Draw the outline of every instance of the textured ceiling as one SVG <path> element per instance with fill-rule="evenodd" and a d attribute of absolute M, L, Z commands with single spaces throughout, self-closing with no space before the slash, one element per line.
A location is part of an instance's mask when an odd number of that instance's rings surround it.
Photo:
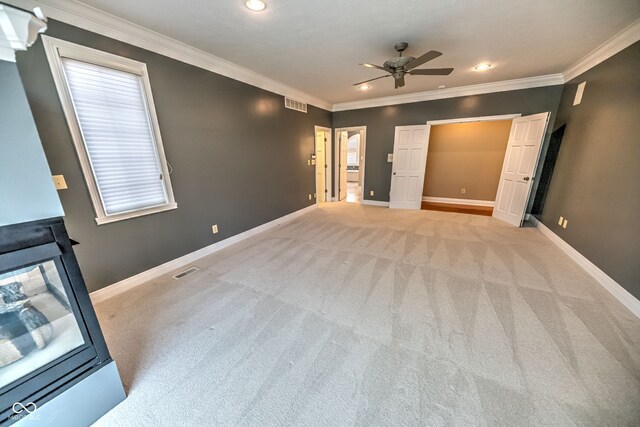
<path fill-rule="evenodd" d="M 640 2 L 636 0 L 430 0 L 391 1 L 387 0 L 267 0 L 267 10 L 257 13 L 245 9 L 243 0 L 82 0 L 86 4 L 180 41 L 247 68 L 332 103 L 434 90 L 440 85 L 453 87 L 550 74 L 561 72 L 640 17 Z M 373 82 L 371 91 L 361 92 L 352 87 L 352 83 L 382 75 L 380 71 L 359 66 L 362 62 L 382 63 L 396 54 L 392 46 L 399 41 L 410 42 L 406 55 L 417 56 L 431 49 L 445 53 L 441 57 L 421 67 L 454 67 L 455 71 L 448 77 L 408 76 L 406 86 L 395 91 L 392 78 Z M 496 65 L 491 71 L 480 73 L 472 70 L 481 61 Z"/>

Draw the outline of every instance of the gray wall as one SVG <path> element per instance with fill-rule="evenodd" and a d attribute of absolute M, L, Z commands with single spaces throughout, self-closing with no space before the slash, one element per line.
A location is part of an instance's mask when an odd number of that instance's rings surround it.
<path fill-rule="evenodd" d="M 307 195 L 315 192 L 314 169 L 306 163 L 314 149 L 314 125 L 331 127 L 331 113 L 311 106 L 307 114 L 285 109 L 283 97 L 175 60 L 55 21 L 50 20 L 47 35 L 145 62 L 148 69 L 166 155 L 174 170 L 171 179 L 179 209 L 109 224 L 97 226 L 90 198 L 46 58 L 41 41 L 27 51 L 18 54 L 18 66 L 53 174 L 64 174 L 70 189 L 59 192 L 66 214 L 65 220 L 71 237 L 81 242 L 75 249 L 89 290 L 93 291 L 213 243 L 310 205 Z M 214 236 L 211 232 L 211 224 L 218 224 L 220 232 Z"/>
<path fill-rule="evenodd" d="M 342 127 L 366 125 L 367 129 L 365 176 L 365 188 L 362 193 L 365 199 L 388 201 L 389 197 L 392 164 L 387 162 L 387 154 L 393 152 L 395 126 L 425 124 L 430 120 L 435 120 L 520 113 L 526 115 L 549 111 L 551 115 L 550 124 L 554 121 L 562 89 L 560 85 L 553 86 L 454 98 L 338 112 L 333 113 L 333 127 Z M 549 126 L 543 147 L 542 158 L 544 158 L 551 130 Z M 375 196 L 369 196 L 371 190 L 375 190 Z M 531 197 L 530 206 L 534 203 Z M 533 191 L 535 194 L 535 181 Z"/>
<path fill-rule="evenodd" d="M 0 60 L 0 226 L 54 217 L 62 216 L 64 212 L 52 181 L 51 175 L 20 78 L 16 64 Z"/>
<path fill-rule="evenodd" d="M 635 296 L 640 299 L 640 226 L 637 221 L 640 210 L 640 79 L 638 75 L 640 68 L 640 41 L 574 79 L 565 86 L 555 126 L 567 125 L 541 217 L 543 223 Z M 572 106 L 578 82 L 587 82 L 581 105 Z M 565 230 L 557 224 L 559 216 L 567 217 L 568 225 Z"/>

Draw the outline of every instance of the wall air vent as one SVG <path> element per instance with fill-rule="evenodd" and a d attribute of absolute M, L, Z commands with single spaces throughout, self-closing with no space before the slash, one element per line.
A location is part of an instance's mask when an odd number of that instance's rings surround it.
<path fill-rule="evenodd" d="M 200 270 L 196 267 L 190 267 L 190 268 L 173 276 L 174 279 L 178 280 L 184 278 L 184 277 L 193 273 Z"/>
<path fill-rule="evenodd" d="M 288 97 L 285 97 L 285 107 L 291 109 L 305 113 L 307 113 L 307 104 L 293 99 Z"/>

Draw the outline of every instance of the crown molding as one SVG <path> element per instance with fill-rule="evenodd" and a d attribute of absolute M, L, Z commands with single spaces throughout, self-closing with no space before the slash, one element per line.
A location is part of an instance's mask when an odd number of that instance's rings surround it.
<path fill-rule="evenodd" d="M 508 91 L 563 84 L 564 80 L 562 74 L 551 74 L 542 76 L 503 81 L 458 87 L 414 93 L 356 101 L 334 104 L 332 112 L 342 111 L 417 102 L 450 98 L 490 93 Z"/>
<path fill-rule="evenodd" d="M 59 0 L 4 0 L 8 3 L 24 9 L 31 10 L 35 7 L 41 7 L 48 17 L 154 52 L 213 72 L 280 95 L 286 96 L 331 111 L 332 107 L 331 103 L 316 97 L 238 65 L 188 45 L 82 3 Z"/>
<path fill-rule="evenodd" d="M 184 62 L 280 95 L 287 96 L 329 111 L 342 111 L 467 96 L 564 84 L 636 42 L 640 40 L 640 18 L 567 69 L 562 73 L 436 90 L 334 104 L 238 65 L 100 10 L 76 1 L 60 0 L 4 0 L 4 2 L 25 9 L 30 10 L 40 6 L 48 17 Z"/>
<path fill-rule="evenodd" d="M 25 50 L 33 44 L 37 38 L 38 34 L 45 32 L 47 28 L 46 21 L 37 17 L 33 14 L 26 11 L 17 9 L 0 3 L 0 60 L 15 62 L 15 51 L 20 50 Z"/>
<path fill-rule="evenodd" d="M 565 82 L 568 82 L 578 76 L 635 43 L 640 41 L 640 18 L 633 23 L 618 33 L 613 37 L 595 49 L 570 67 L 562 73 Z"/>

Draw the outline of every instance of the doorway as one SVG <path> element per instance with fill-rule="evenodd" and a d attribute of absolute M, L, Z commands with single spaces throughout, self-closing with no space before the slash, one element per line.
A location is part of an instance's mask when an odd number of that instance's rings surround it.
<path fill-rule="evenodd" d="M 356 126 L 354 127 L 339 128 L 335 130 L 335 149 L 336 157 L 334 174 L 335 178 L 335 193 L 336 201 L 343 201 L 355 203 L 362 203 L 365 174 L 366 144 L 366 126 Z"/>
<path fill-rule="evenodd" d="M 512 117 L 501 120 L 490 120 L 433 124 L 430 129 L 428 150 L 422 197 L 422 209 L 492 216 L 500 175 L 512 124 Z"/>
<path fill-rule="evenodd" d="M 318 126 L 314 126 L 315 138 L 315 149 L 313 161 L 315 165 L 315 179 L 316 191 L 315 193 L 316 203 L 323 203 L 331 201 L 331 174 L 328 172 L 331 171 L 331 146 L 331 129 Z"/>
<path fill-rule="evenodd" d="M 501 163 L 501 168 L 492 216 L 500 220 L 519 227 L 523 222 L 549 118 L 549 112 L 522 117 L 518 114 L 432 121 L 427 122 L 426 126 L 406 126 L 396 127 L 391 183 L 390 208 L 420 209 L 425 176 L 430 135 L 432 126 L 447 124 L 503 120 L 510 120 L 509 136 Z M 477 200 L 466 200 L 465 203 L 482 202 Z M 454 199 L 439 201 L 451 203 Z"/>

